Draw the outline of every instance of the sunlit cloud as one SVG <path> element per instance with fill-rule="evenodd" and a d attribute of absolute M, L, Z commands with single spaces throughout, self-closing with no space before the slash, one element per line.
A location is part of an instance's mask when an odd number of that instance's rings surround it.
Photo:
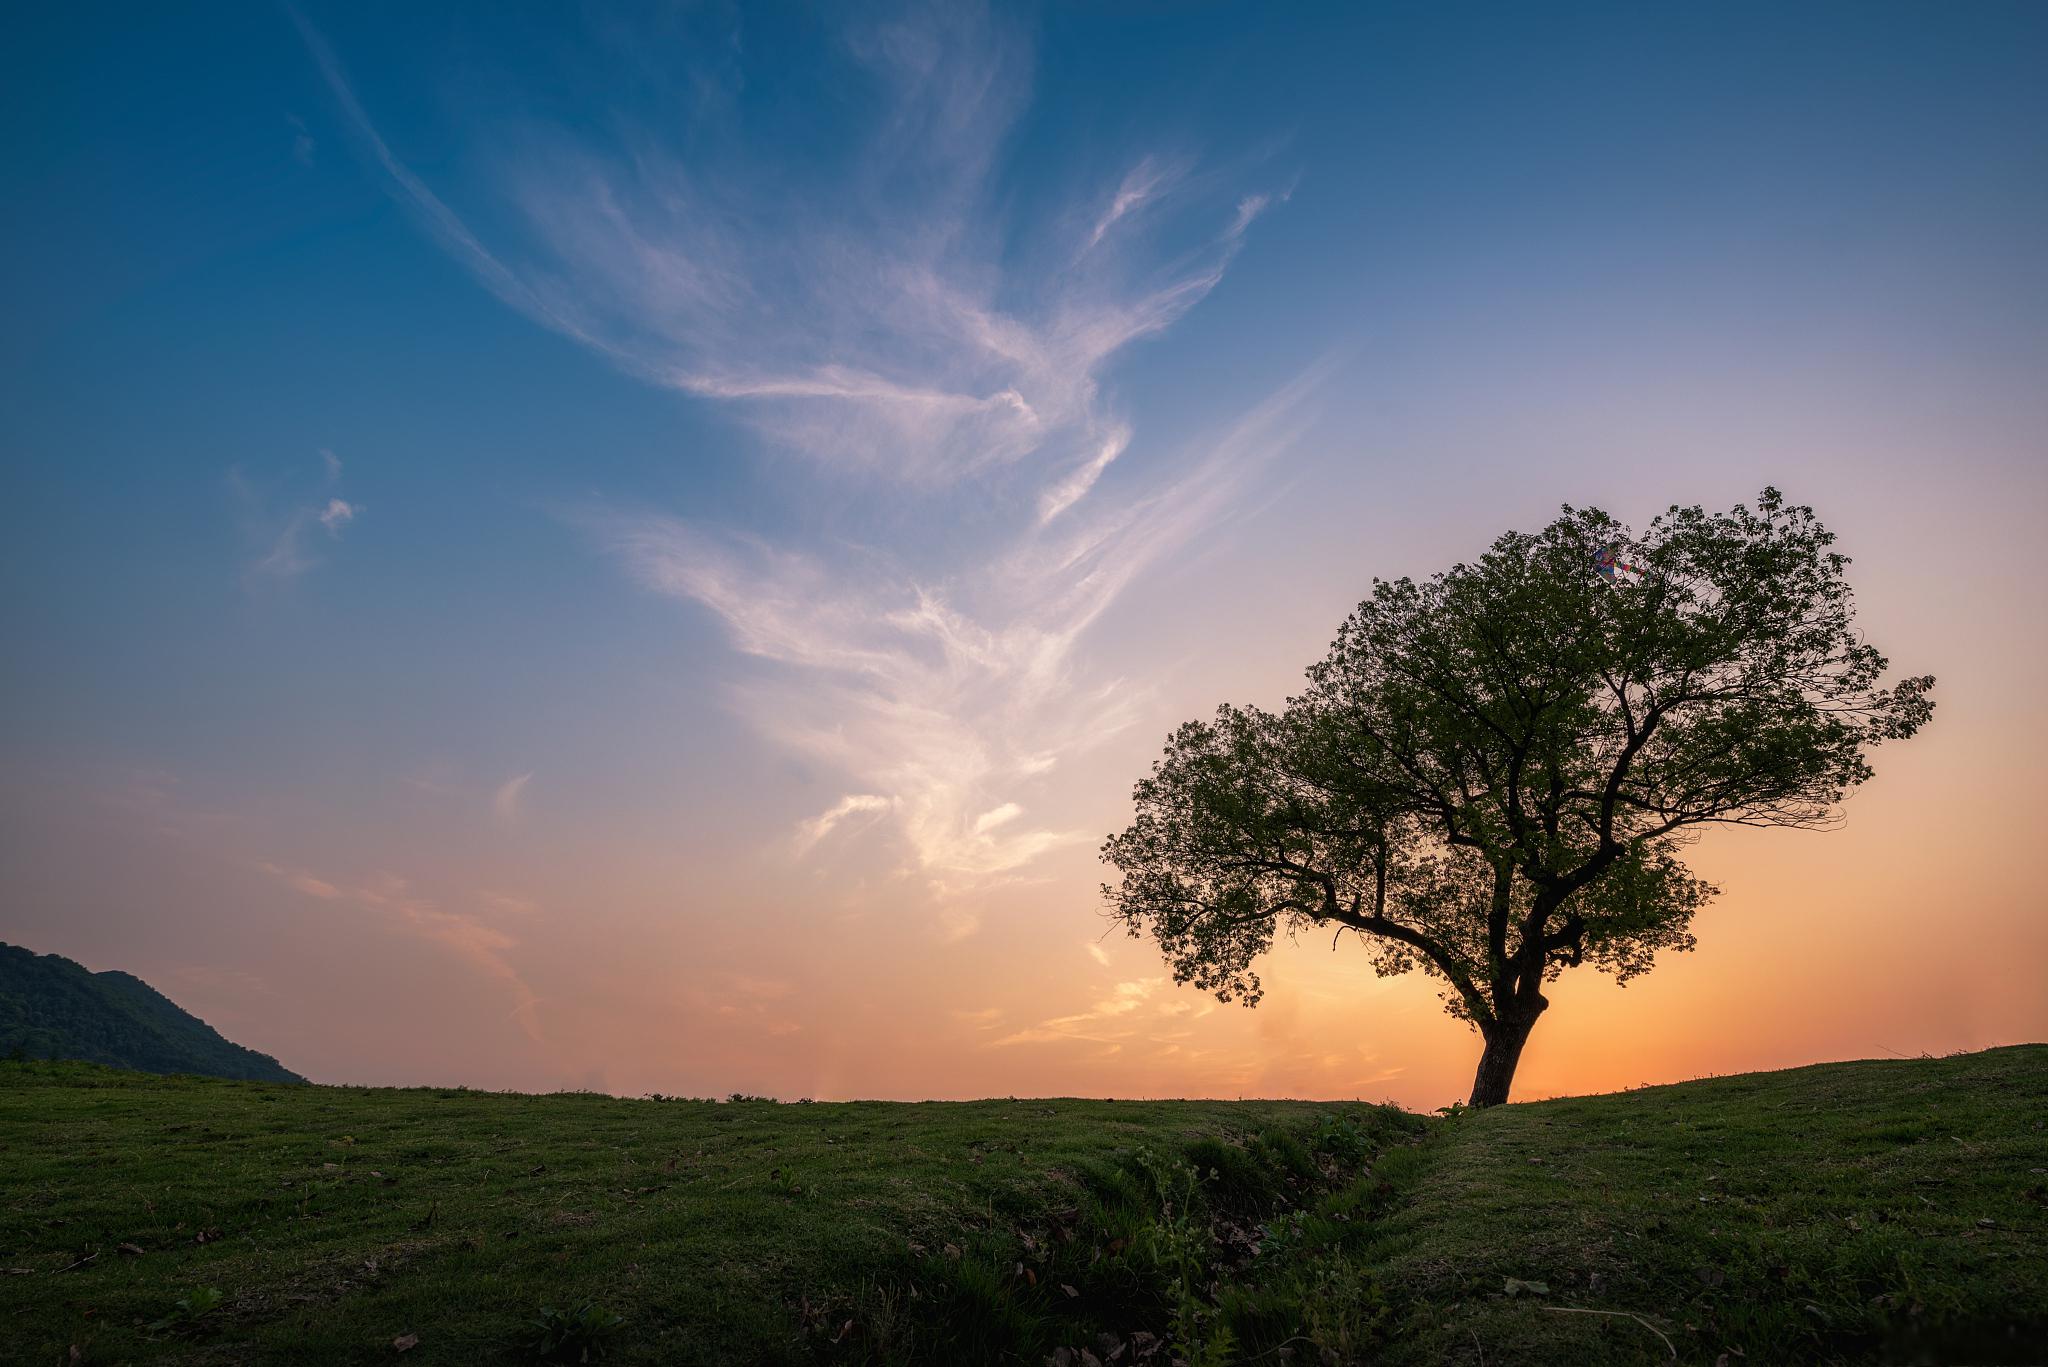
<path fill-rule="evenodd" d="M 1090 255 L 1085 270 L 1001 263 L 986 182 L 997 151 L 1028 101 L 1032 55 L 1027 34 L 977 6 L 936 6 L 848 33 L 845 50 L 883 84 L 884 104 L 837 192 L 797 214 L 770 183 L 707 177 L 666 147 L 658 129 L 627 127 L 615 137 L 534 127 L 478 153 L 498 168 L 490 244 L 395 154 L 370 119 L 325 40 L 301 19 L 300 32 L 348 122 L 399 198 L 504 301 L 651 382 L 727 402 L 775 443 L 825 462 L 921 483 L 944 482 L 1037 455 L 1069 468 L 1044 517 L 1080 498 L 1129 436 L 1101 405 L 1099 370 L 1130 343 L 1166 328 L 1214 287 L 1264 194 L 1220 203 L 1216 191 L 1176 196 L 1200 246 L 1165 257 L 1126 231 L 1179 177 L 1156 156 L 1139 156 L 1075 244 Z M 1048 217 L 1072 234 L 1073 213 Z"/>
<path fill-rule="evenodd" d="M 1174 175 L 1149 155 L 1143 159 L 1127 173 L 1107 208 L 1096 222 L 1086 241 L 1086 248 L 1093 249 L 1119 223 L 1159 195 Z"/>
<path fill-rule="evenodd" d="M 634 376 L 725 406 L 769 442 L 853 481 L 942 501 L 942 522 L 968 513 L 999 530 L 969 551 L 917 558 L 834 540 L 788 545 L 654 512 L 598 508 L 573 515 L 646 588 L 707 607 L 769 672 L 731 690 L 728 704 L 767 736 L 830 767 L 844 783 L 833 806 L 791 821 L 799 858 L 876 828 L 888 831 L 900 868 L 939 896 L 947 935 L 975 929 L 967 896 L 1022 875 L 1047 852 L 1094 839 L 1035 798 L 1041 780 L 1143 716 L 1147 690 L 1091 669 L 1081 637 L 1137 576 L 1240 505 L 1244 477 L 1298 435 L 1312 374 L 1286 386 L 1210 443 L 1150 457 L 1146 479 L 1103 492 L 1137 435 L 1103 391 L 1104 369 L 1136 342 L 1164 331 L 1211 293 L 1271 197 L 1152 153 L 1133 155 L 1113 183 L 1072 183 L 1034 213 L 1042 249 L 1005 250 L 1018 225 L 990 184 L 1000 152 L 1031 96 L 1032 45 L 1022 29 L 977 6 L 937 6 L 851 27 L 843 47 L 880 93 L 829 193 L 794 211 L 752 156 L 683 155 L 663 130 L 620 121 L 562 129 L 529 124 L 475 150 L 477 206 L 461 216 L 410 170 L 378 132 L 325 41 L 301 21 L 307 45 L 369 157 L 440 242 L 514 308 L 596 349 Z"/>
<path fill-rule="evenodd" d="M 474 895 L 479 902 L 495 911 L 522 917 L 530 917 L 538 915 L 541 909 L 539 904 L 527 898 L 487 889 L 480 889 Z"/>
<path fill-rule="evenodd" d="M 325 531 L 329 539 L 339 539 L 343 528 L 360 516 L 363 506 L 333 495 L 308 501 L 267 498 L 240 468 L 229 470 L 226 480 L 249 552 L 243 571 L 244 586 L 253 589 L 265 584 L 282 584 L 295 580 L 320 563 L 308 540 L 315 526 Z M 330 451 L 323 449 L 320 453 L 325 484 L 332 485 L 339 477 L 342 462 Z M 276 503 L 287 503 L 281 510 Z"/>
<path fill-rule="evenodd" d="M 296 891 L 323 901 L 342 901 L 382 915 L 391 928 L 438 945 L 488 979 L 503 985 L 513 999 L 512 1017 L 529 1040 L 539 1042 L 542 1037 L 536 1009 L 539 999 L 506 955 L 518 941 L 473 914 L 447 910 L 432 899 L 419 895 L 407 879 L 386 872 L 363 884 L 348 887 L 303 871 L 260 860 L 257 867 Z"/>
<path fill-rule="evenodd" d="M 894 807 L 893 799 L 875 794 L 849 794 L 823 813 L 800 824 L 796 839 L 796 850 L 800 855 L 807 852 L 821 840 L 850 817 L 861 814 L 874 814 L 888 811 Z"/>
<path fill-rule="evenodd" d="M 1048 522 L 1071 507 L 1089 492 L 1106 469 L 1124 450 L 1130 439 L 1129 428 L 1118 427 L 1107 436 L 1096 453 L 1042 493 L 1039 502 L 1039 519 L 1041 523 Z"/>
<path fill-rule="evenodd" d="M 525 792 L 534 775 L 531 771 L 511 778 L 498 785 L 492 795 L 492 809 L 500 821 L 510 822 L 516 820 L 521 814 Z"/>
<path fill-rule="evenodd" d="M 843 773 L 859 790 L 798 827 L 798 848 L 807 851 L 852 815 L 890 820 L 908 850 L 906 867 L 943 895 L 964 895 L 1016 874 L 1050 850 L 1094 840 L 1094 833 L 1035 817 L 1029 795 L 1036 781 L 1116 735 L 1142 716 L 1150 691 L 1125 679 L 1092 676 L 1079 648 L 1084 634 L 1141 572 L 1243 503 L 1244 481 L 1299 434 L 1319 369 L 1285 386 L 1201 452 L 1172 484 L 1052 530 L 1030 525 L 989 559 L 963 564 L 945 585 L 930 585 L 882 556 L 846 566 L 654 514 L 591 512 L 580 520 L 646 588 L 706 606 L 725 622 L 738 649 L 778 668 L 731 691 L 728 704 L 764 734 Z M 947 917 L 948 934 L 970 933 L 975 915 L 956 906 Z"/>
<path fill-rule="evenodd" d="M 1087 1011 L 1053 1018 L 992 1041 L 992 1047 L 1078 1040 L 1101 1044 L 1121 1044 L 1142 1035 L 1142 1030 L 1127 1023 L 1124 1019 L 1138 1013 L 1173 1015 L 1175 1011 L 1159 1011 L 1160 1006 L 1171 1008 L 1179 1003 L 1154 1001 L 1168 981 L 1164 976 L 1118 982 L 1107 997 L 1101 998 Z"/>
<path fill-rule="evenodd" d="M 417 213 L 435 237 L 506 303 L 550 325 L 573 334 L 574 328 L 567 320 L 554 316 L 469 230 L 459 217 L 393 154 L 358 101 L 336 57 L 322 35 L 295 10 L 287 9 L 318 69 L 353 132 L 391 182 L 402 200 Z"/>
<path fill-rule="evenodd" d="M 323 900 L 337 900 L 343 895 L 340 889 L 333 884 L 305 873 L 288 870 L 268 862 L 259 862 L 259 868 L 284 882 L 298 891 Z"/>

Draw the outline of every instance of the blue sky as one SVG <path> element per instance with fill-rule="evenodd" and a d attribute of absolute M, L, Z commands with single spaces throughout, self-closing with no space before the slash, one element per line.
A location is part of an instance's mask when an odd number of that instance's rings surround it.
<path fill-rule="evenodd" d="M 1376 574 L 1425 573 L 1571 501 L 1641 519 L 1670 501 L 1732 502 L 1770 481 L 1821 507 L 1868 569 L 1873 625 L 1968 680 L 2018 673 L 1999 624 L 2036 615 L 2048 340 L 2048 12 L 2033 4 L 1414 6 L 765 7 L 69 7 L 21 15 L 0 66 L 5 504 L 8 938 L 175 978 L 260 1041 L 366 1081 L 457 1072 L 522 1084 L 668 1076 L 595 1022 L 627 963 L 706 985 L 695 1009 L 734 1019 L 796 997 L 847 955 L 892 999 L 940 977 L 971 986 L 1076 957 L 1075 1010 L 937 1002 L 955 1023 L 999 1010 L 1019 1044 L 1086 1036 L 1173 999 L 1138 946 L 1097 954 L 1091 852 L 1168 726 L 1221 700 L 1279 698 Z M 422 1064 L 391 1044 L 334 1049 L 308 956 L 364 994 L 391 989 L 390 945 L 419 950 L 406 972 L 492 1021 Z M 750 1066 L 790 1085 L 914 1086 L 809 1052 L 795 1017 L 764 1054 L 727 1040 L 704 1081 Z M 1204 1046 L 1275 1087 L 1354 1083 L 1379 1065 L 1274 1073 L 1290 1045 L 1236 1027 Z M 1961 785 L 2038 706 L 1991 683 L 1949 771 Z M 954 1091 L 1017 1086 L 1017 1047 L 933 1061 Z M 1115 1035 L 1104 1087 L 1172 1075 L 1162 1038 Z M 1928 569 L 1960 544 L 1978 558 L 1966 574 Z"/>

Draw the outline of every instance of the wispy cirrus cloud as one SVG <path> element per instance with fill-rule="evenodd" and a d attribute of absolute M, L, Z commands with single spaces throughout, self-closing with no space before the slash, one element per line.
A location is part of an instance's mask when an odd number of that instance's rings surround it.
<path fill-rule="evenodd" d="M 333 884 L 303 872 L 290 870 L 268 862 L 259 862 L 258 867 L 298 891 L 322 900 L 337 900 L 343 896 L 342 890 Z"/>
<path fill-rule="evenodd" d="M 534 776 L 530 771 L 505 780 L 494 789 L 492 795 L 492 808 L 498 819 L 504 822 L 516 821 L 522 813 L 525 792 Z"/>
<path fill-rule="evenodd" d="M 1057 1017 L 992 1040 L 991 1047 L 1078 1040 L 1103 1045 L 1119 1046 L 1142 1034 L 1145 1028 L 1129 1019 L 1142 1012 L 1149 1016 L 1185 1014 L 1191 1007 L 1179 999 L 1156 1000 L 1169 981 L 1161 976 L 1118 982 L 1110 992 L 1085 1011 Z"/>
<path fill-rule="evenodd" d="M 503 985 L 513 1000 L 512 1016 L 528 1039 L 539 1042 L 542 1038 L 537 1012 L 539 998 L 506 955 L 518 942 L 473 913 L 448 910 L 433 899 L 421 895 L 406 878 L 386 873 L 359 885 L 347 885 L 267 861 L 258 861 L 256 867 L 294 890 L 322 901 L 345 903 L 383 916 L 394 929 L 445 948 L 484 976 Z M 484 895 L 495 906 L 502 905 L 489 894 Z"/>
<path fill-rule="evenodd" d="M 315 520 L 331 534 L 338 535 L 341 528 L 353 520 L 360 511 L 358 506 L 339 498 L 329 498 L 325 506 L 315 515 Z"/>
<path fill-rule="evenodd" d="M 310 497 L 302 493 L 287 500 L 281 509 L 261 492 L 240 468 L 228 471 L 227 482 L 250 554 L 243 568 L 243 585 L 251 590 L 265 584 L 280 584 L 296 579 L 321 563 L 316 546 L 323 531 L 327 540 L 338 540 L 344 528 L 362 514 L 362 506 L 325 490 Z M 342 463 L 330 450 L 321 450 L 324 486 L 333 486 L 340 478 Z"/>
<path fill-rule="evenodd" d="M 1022 28 L 977 5 L 932 5 L 850 25 L 835 57 L 854 100 L 842 156 L 807 168 L 803 186 L 766 172 L 808 149 L 679 139 L 625 111 L 571 128 L 492 128 L 474 150 L 478 230 L 412 172 L 377 131 L 324 39 L 300 22 L 316 64 L 369 157 L 437 239 L 509 305 L 601 352 L 632 375 L 727 408 L 778 450 L 810 459 L 835 482 L 885 490 L 934 510 L 926 545 L 909 545 L 900 523 L 874 539 L 838 534 L 795 545 L 660 512 L 587 507 L 576 519 L 647 588 L 709 608 L 767 673 L 732 691 L 729 704 L 767 735 L 830 765 L 844 780 L 839 799 L 795 823 L 794 851 L 804 857 L 858 827 L 885 826 L 903 842 L 904 868 L 949 894 L 1016 877 L 1048 851 L 1091 838 L 1045 805 L 1043 777 L 1139 718 L 1146 688 L 1091 669 L 1081 638 L 1136 577 L 1233 509 L 1248 474 L 1298 434 L 1314 374 L 1284 386 L 1217 438 L 1171 456 L 1152 452 L 1150 485 L 1108 478 L 1138 437 L 1105 388 L 1108 367 L 1140 340 L 1164 332 L 1214 290 L 1272 196 L 1193 171 L 1189 158 L 1139 151 L 1111 178 L 1079 174 L 1019 222 L 1013 199 L 994 190 L 1007 142 L 1030 100 L 1033 52 Z M 969 518 L 994 530 L 966 551 L 943 545 L 945 529 Z M 974 917 L 956 911 L 947 924 L 964 934 Z"/>
<path fill-rule="evenodd" d="M 1086 248 L 1091 250 L 1100 244 L 1120 222 L 1138 211 L 1146 204 L 1160 195 L 1177 173 L 1160 164 L 1154 157 L 1148 156 L 1141 159 L 1125 176 L 1108 206 L 1096 221 L 1086 240 Z"/>
<path fill-rule="evenodd" d="M 478 155 L 492 164 L 491 242 L 423 182 L 380 135 L 323 36 L 299 19 L 310 54 L 359 142 L 434 236 L 506 302 L 654 383 L 728 403 L 774 442 L 826 462 L 925 483 L 945 482 L 1031 457 L 1097 471 L 1119 420 L 1103 410 L 1100 369 L 1127 346 L 1168 326 L 1213 289 L 1265 196 L 1229 199 L 1207 183 L 1189 192 L 1177 165 L 1142 154 L 1113 187 L 1078 186 L 1075 205 L 1099 204 L 1092 219 L 1051 215 L 1047 232 L 1078 236 L 1035 271 L 1004 264 L 986 182 L 1003 141 L 1029 100 L 1032 53 L 1022 29 L 975 5 L 937 5 L 849 30 L 842 41 L 849 85 L 862 74 L 873 94 L 864 136 L 817 196 L 799 205 L 774 177 L 708 174 L 654 130 L 622 118 L 613 136 L 538 127 L 501 131 Z M 1130 230 L 1178 189 L 1185 218 L 1174 225 L 1194 243 L 1164 256 Z M 1085 479 L 1057 507 L 1087 492 Z"/>
<path fill-rule="evenodd" d="M 943 582 L 927 583 L 887 555 L 871 554 L 856 569 L 658 514 L 594 512 L 581 520 L 639 581 L 651 590 L 704 605 L 725 622 L 738 649 L 776 668 L 733 689 L 728 702 L 760 731 L 848 776 L 860 788 L 799 828 L 803 851 L 854 814 L 887 815 L 907 844 L 910 867 L 942 892 L 969 889 L 1016 873 L 1049 850 L 1094 839 L 1093 833 L 1062 824 L 1032 801 L 1040 779 L 1136 722 L 1150 694 L 1146 684 L 1093 674 L 1080 654 L 1084 633 L 1141 573 L 1226 513 L 1264 457 L 1289 445 L 1305 420 L 1304 404 L 1318 377 L 1311 373 L 1284 388 L 1216 441 L 1179 481 L 1151 495 L 1051 529 L 1033 525 L 997 557 L 961 566 Z"/>
<path fill-rule="evenodd" d="M 848 794 L 816 817 L 800 823 L 795 843 L 796 852 L 800 855 L 807 853 L 823 839 L 851 819 L 863 815 L 875 815 L 893 810 L 895 804 L 893 799 L 877 794 Z"/>

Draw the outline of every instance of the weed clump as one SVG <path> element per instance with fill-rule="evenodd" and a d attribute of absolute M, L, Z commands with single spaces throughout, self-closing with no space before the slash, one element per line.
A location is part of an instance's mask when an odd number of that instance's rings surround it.
<path fill-rule="evenodd" d="M 542 1306 L 534 1323 L 533 1351 L 543 1362 L 566 1363 L 588 1363 L 603 1356 L 609 1340 L 624 1323 L 623 1317 L 596 1303 L 587 1301 L 569 1308 Z"/>

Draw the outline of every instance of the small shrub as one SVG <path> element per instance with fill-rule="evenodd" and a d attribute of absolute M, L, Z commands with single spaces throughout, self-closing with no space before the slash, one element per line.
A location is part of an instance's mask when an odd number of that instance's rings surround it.
<path fill-rule="evenodd" d="M 1307 1241 L 1306 1225 L 1307 1213 L 1298 1209 L 1289 1211 L 1260 1225 L 1262 1235 L 1259 1257 L 1269 1259 L 1285 1259 L 1301 1248 Z"/>
<path fill-rule="evenodd" d="M 1250 1151 L 1218 1139 L 1208 1138 L 1190 1143 L 1184 1150 L 1186 1159 L 1200 1175 L 1205 1192 L 1216 1205 L 1234 1211 L 1260 1211 L 1268 1207 L 1274 1194 L 1273 1176 Z"/>
<path fill-rule="evenodd" d="M 1265 1163 L 1302 1183 L 1313 1184 L 1320 1180 L 1321 1174 L 1308 1150 L 1295 1135 L 1285 1130 L 1274 1129 L 1259 1135 L 1253 1142 L 1252 1149 Z"/>
<path fill-rule="evenodd" d="M 625 1322 L 622 1317 L 593 1302 L 585 1302 L 568 1310 L 543 1305 L 535 1322 L 534 1353 L 544 1361 L 586 1363 L 603 1356 L 607 1340 Z"/>
<path fill-rule="evenodd" d="M 1378 1147 L 1372 1137 L 1351 1116 L 1325 1112 L 1311 1137 L 1310 1146 L 1314 1152 L 1325 1155 L 1347 1166 L 1362 1165 Z"/>

